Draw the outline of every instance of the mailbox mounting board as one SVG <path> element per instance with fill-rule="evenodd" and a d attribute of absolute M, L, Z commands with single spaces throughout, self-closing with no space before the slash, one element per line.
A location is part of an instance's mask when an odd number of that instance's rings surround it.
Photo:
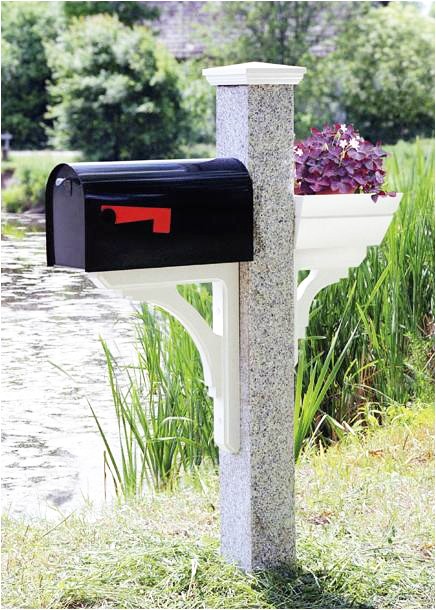
<path fill-rule="evenodd" d="M 251 179 L 245 166 L 235 158 L 219 158 L 210 160 L 145 161 L 61 164 L 54 168 L 47 183 L 46 200 L 47 242 L 47 261 L 49 266 L 60 265 L 92 271 L 105 271 L 144 268 L 152 268 L 246 261 L 253 259 L 253 199 Z"/>

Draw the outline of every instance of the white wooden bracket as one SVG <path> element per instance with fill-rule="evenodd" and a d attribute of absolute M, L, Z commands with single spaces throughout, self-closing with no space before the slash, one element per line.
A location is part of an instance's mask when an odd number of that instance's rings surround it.
<path fill-rule="evenodd" d="M 350 268 L 358 267 L 366 256 L 368 246 L 375 246 L 381 243 L 402 197 L 401 192 L 392 197 L 380 197 L 376 204 L 368 194 L 330 195 L 295 195 L 296 225 L 295 254 L 295 285 L 296 289 L 295 326 L 295 343 L 294 347 L 295 361 L 298 357 L 298 339 L 304 338 L 309 320 L 310 306 L 319 291 L 347 276 Z M 303 270 L 309 270 L 309 275 L 298 285 L 298 273 Z"/>
<path fill-rule="evenodd" d="M 324 288 L 338 281 L 342 278 L 346 277 L 348 273 L 348 269 L 329 269 L 323 270 L 318 269 L 311 270 L 307 277 L 297 286 L 296 310 L 295 323 L 295 360 L 298 361 L 298 340 L 304 338 L 306 333 L 306 329 L 309 323 L 309 316 L 311 304 L 318 293 Z"/>
<path fill-rule="evenodd" d="M 199 352 L 203 367 L 205 383 L 214 402 L 214 438 L 217 445 L 228 452 L 238 453 L 240 445 L 239 375 L 239 263 L 234 263 L 217 264 L 99 272 L 90 273 L 89 277 L 98 287 L 113 290 L 134 301 L 145 302 L 161 307 L 181 322 L 192 338 Z M 211 328 L 200 314 L 178 293 L 177 286 L 191 283 L 212 283 L 213 297 L 213 323 Z"/>
<path fill-rule="evenodd" d="M 308 324 L 311 304 L 318 293 L 324 288 L 337 282 L 341 279 L 347 277 L 350 268 L 359 266 L 366 256 L 366 247 L 344 249 L 340 248 L 320 249 L 315 252 L 296 249 L 295 258 L 295 276 L 296 292 L 294 348 L 295 362 L 298 362 L 298 340 L 305 337 Z M 298 273 L 302 270 L 309 270 L 307 277 L 298 284 Z"/>

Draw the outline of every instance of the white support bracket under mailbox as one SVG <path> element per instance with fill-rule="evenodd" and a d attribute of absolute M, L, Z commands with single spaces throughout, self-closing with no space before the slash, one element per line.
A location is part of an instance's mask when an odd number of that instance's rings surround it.
<path fill-rule="evenodd" d="M 214 438 L 217 445 L 228 452 L 238 453 L 240 445 L 239 359 L 239 263 L 223 263 L 216 264 L 116 271 L 95 272 L 88 275 L 99 288 L 113 290 L 134 301 L 144 302 L 158 306 L 170 313 L 181 322 L 192 338 L 199 352 L 203 367 L 204 379 L 214 403 Z M 177 289 L 178 284 L 211 283 L 213 292 L 213 323 L 211 328 L 201 315 L 180 294 Z"/>

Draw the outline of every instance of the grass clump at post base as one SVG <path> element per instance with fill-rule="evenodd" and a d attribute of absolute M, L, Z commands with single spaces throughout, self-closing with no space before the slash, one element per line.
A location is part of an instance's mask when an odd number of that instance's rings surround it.
<path fill-rule="evenodd" d="M 30 523 L 5 517 L 3 533 L 3 607 L 230 608 L 433 608 L 433 513 L 432 502 L 433 476 L 433 411 L 418 405 L 414 408 L 393 410 L 385 426 L 376 425 L 367 435 L 351 433 L 333 447 L 319 451 L 313 448 L 303 454 L 296 471 L 297 545 L 298 563 L 293 568 L 244 574 L 219 557 L 218 481 L 213 471 L 201 469 L 200 477 L 187 481 L 177 493 L 162 493 L 104 510 L 102 515 L 74 514 L 57 523 L 39 522 Z"/>

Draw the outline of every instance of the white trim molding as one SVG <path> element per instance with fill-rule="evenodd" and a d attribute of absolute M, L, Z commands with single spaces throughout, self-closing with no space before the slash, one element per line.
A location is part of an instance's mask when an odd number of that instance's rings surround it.
<path fill-rule="evenodd" d="M 215 86 L 224 85 L 254 85 L 271 84 L 278 85 L 282 84 L 295 85 L 301 81 L 306 71 L 304 67 L 258 62 L 247 62 L 249 63 L 236 64 L 211 68 L 203 69 L 202 73 L 211 85 Z"/>

